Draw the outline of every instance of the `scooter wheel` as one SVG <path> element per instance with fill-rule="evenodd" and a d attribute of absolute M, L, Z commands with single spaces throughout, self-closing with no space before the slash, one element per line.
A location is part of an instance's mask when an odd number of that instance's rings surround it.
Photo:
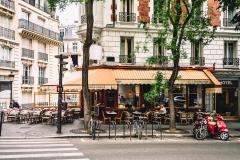
<path fill-rule="evenodd" d="M 227 132 L 221 132 L 220 135 L 220 139 L 224 141 L 227 141 L 229 138 L 229 133 Z"/>
<path fill-rule="evenodd" d="M 198 140 L 204 140 L 207 136 L 207 130 L 198 130 L 195 135 L 195 138 Z"/>

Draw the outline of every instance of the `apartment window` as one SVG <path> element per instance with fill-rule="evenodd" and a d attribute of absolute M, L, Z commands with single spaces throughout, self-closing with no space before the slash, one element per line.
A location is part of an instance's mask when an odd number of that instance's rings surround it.
<path fill-rule="evenodd" d="M 46 53 L 46 44 L 42 43 L 39 42 L 38 45 L 38 51 L 44 53 Z"/>
<path fill-rule="evenodd" d="M 234 42 L 224 42 L 224 65 L 234 65 L 235 58 L 236 59 L 237 59 L 235 54 L 236 50 L 236 43 Z"/>
<path fill-rule="evenodd" d="M 157 38 L 154 38 L 153 41 L 153 56 L 160 56 L 158 57 L 163 56 L 164 56 L 164 47 L 160 45 L 158 41 L 157 42 Z"/>
<path fill-rule="evenodd" d="M 43 67 L 39 67 L 39 77 L 44 78 L 45 76 L 45 69 L 47 68 Z"/>
<path fill-rule="evenodd" d="M 121 12 L 119 14 L 119 21 L 123 21 L 128 22 L 135 21 L 136 19 L 136 14 L 134 12 L 134 1 L 132 0 L 121 0 Z"/>
<path fill-rule="evenodd" d="M 0 46 L 0 60 L 12 61 L 11 60 L 12 56 L 11 58 L 12 54 L 12 48 Z"/>
<path fill-rule="evenodd" d="M 230 9 L 228 7 L 224 13 L 223 18 L 223 26 L 228 27 L 232 27 L 233 25 L 231 22 L 232 19 L 235 14 L 235 10 L 232 10 Z"/>
<path fill-rule="evenodd" d="M 191 65 L 204 65 L 204 61 L 205 61 L 203 57 L 202 56 L 202 44 L 199 42 L 195 43 L 191 43 L 191 56 L 190 61 Z"/>
<path fill-rule="evenodd" d="M 134 39 L 130 37 L 121 37 L 120 52 L 120 63 L 133 63 L 134 61 L 134 56 L 133 58 L 134 51 L 134 47 L 133 42 L 134 44 Z"/>
<path fill-rule="evenodd" d="M 22 18 L 29 21 L 30 13 L 29 13 L 25 11 L 20 12 L 22 13 Z"/>
<path fill-rule="evenodd" d="M 78 44 L 77 43 L 73 43 L 73 52 L 77 52 L 78 46 Z"/>
<path fill-rule="evenodd" d="M 23 68 L 23 77 L 25 77 L 25 79 L 29 79 L 27 78 L 30 77 L 31 65 L 25 65 L 24 63 Z"/>
<path fill-rule="evenodd" d="M 2 26 L 2 27 L 10 29 L 11 25 L 11 19 L 8 18 L 8 17 L 0 15 L 0 22 L 1 22 L 0 26 Z"/>
<path fill-rule="evenodd" d="M 60 37 L 64 37 L 64 29 L 60 29 Z"/>

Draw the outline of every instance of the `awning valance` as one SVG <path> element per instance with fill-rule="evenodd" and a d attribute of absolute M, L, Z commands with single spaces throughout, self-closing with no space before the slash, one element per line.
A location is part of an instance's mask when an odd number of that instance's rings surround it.
<path fill-rule="evenodd" d="M 164 79 L 169 79 L 171 75 L 172 70 L 162 70 L 130 69 L 96 68 L 98 69 L 89 69 L 89 77 L 88 81 L 90 89 L 117 89 L 117 85 L 122 84 L 153 84 L 155 80 L 154 81 L 155 75 L 159 72 L 163 73 Z M 187 70 L 180 70 L 178 76 L 179 74 L 179 79 L 175 81 L 175 84 L 211 84 L 214 86 L 221 86 L 220 82 L 218 81 L 210 71 L 206 70 L 199 70 L 189 69 Z M 82 90 L 82 71 L 76 71 L 74 72 L 70 72 L 66 74 L 63 79 L 64 90 Z M 48 88 L 49 91 L 49 87 L 58 85 L 58 81 L 53 83 L 49 83 L 45 85 L 41 86 L 41 88 Z"/>

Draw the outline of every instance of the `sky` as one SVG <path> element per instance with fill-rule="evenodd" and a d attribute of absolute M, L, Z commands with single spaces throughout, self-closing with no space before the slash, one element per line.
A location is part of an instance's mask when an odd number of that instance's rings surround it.
<path fill-rule="evenodd" d="M 70 25 L 74 24 L 74 21 L 79 21 L 79 8 L 76 4 L 72 4 L 68 6 L 67 6 L 63 11 L 59 10 L 58 9 L 56 14 L 59 16 L 60 24 L 66 25 Z"/>

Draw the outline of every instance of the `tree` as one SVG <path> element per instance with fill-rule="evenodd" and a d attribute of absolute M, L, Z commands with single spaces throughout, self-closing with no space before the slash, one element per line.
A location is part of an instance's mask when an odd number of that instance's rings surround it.
<path fill-rule="evenodd" d="M 153 86 L 152 89 L 146 96 L 149 100 L 159 95 L 159 92 L 166 87 L 168 88 L 168 93 L 170 113 L 170 131 L 176 130 L 175 119 L 175 111 L 173 97 L 174 84 L 177 79 L 182 77 L 178 77 L 178 73 L 180 68 L 179 65 L 180 56 L 186 55 L 183 45 L 187 42 L 192 42 L 190 43 L 196 44 L 200 43 L 204 45 L 208 44 L 213 38 L 215 31 L 216 27 L 211 17 L 202 10 L 203 3 L 208 1 L 206 0 L 191 0 L 193 1 L 185 0 L 155 0 L 155 9 L 154 7 L 155 12 L 154 15 L 162 25 L 156 24 L 153 25 L 159 29 L 157 38 L 155 42 L 171 52 L 170 57 L 169 55 L 168 60 L 173 62 L 173 67 L 171 75 L 169 80 L 163 80 L 164 76 L 161 76 L 161 72 L 157 73 L 156 82 Z M 150 64 L 159 63 L 163 58 L 165 59 L 167 57 L 150 57 L 147 62 Z M 207 13 L 214 14 L 215 8 L 209 8 Z"/>
<path fill-rule="evenodd" d="M 93 14 L 93 1 L 95 0 L 77 0 L 79 1 L 73 0 L 48 0 L 50 8 L 53 9 L 54 9 L 58 6 L 59 8 L 64 9 L 66 5 L 70 4 L 71 3 L 77 3 L 75 2 L 85 3 L 86 14 L 87 20 L 87 24 L 86 39 L 83 46 L 83 56 L 82 75 L 82 86 L 83 92 L 84 112 L 84 128 L 87 129 L 88 123 L 90 120 L 91 111 L 90 98 L 90 92 L 88 82 L 88 77 L 89 57 L 89 53 L 90 47 L 93 42 L 92 36 L 93 30 L 93 21 L 94 23 Z"/>

